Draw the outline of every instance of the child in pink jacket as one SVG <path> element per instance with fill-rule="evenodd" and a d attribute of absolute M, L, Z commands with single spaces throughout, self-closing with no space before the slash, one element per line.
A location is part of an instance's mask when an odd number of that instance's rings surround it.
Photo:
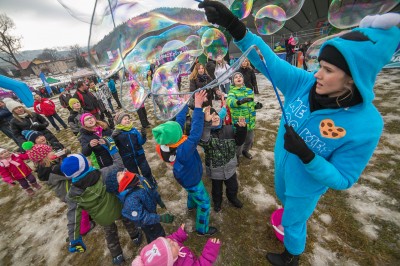
<path fill-rule="evenodd" d="M 201 256 L 198 259 L 191 250 L 183 245 L 188 236 L 184 229 L 185 224 L 182 224 L 176 232 L 166 237 L 160 237 L 144 247 L 141 251 L 139 256 L 138 256 L 132 261 L 132 266 L 157 266 L 161 265 L 166 266 L 190 266 L 199 265 L 203 266 L 212 265 L 216 260 L 218 256 L 220 248 L 220 243 L 219 239 L 213 238 L 208 240 L 202 252 Z"/>
<path fill-rule="evenodd" d="M 10 153 L 7 149 L 0 148 L 0 175 L 5 182 L 11 185 L 15 185 L 15 181 L 19 182 L 22 188 L 27 192 L 29 196 L 33 196 L 35 192 L 31 187 L 31 186 L 39 190 L 42 186 L 37 183 L 36 179 L 32 173 L 32 169 L 23 161 L 29 159 L 28 154 L 18 154 Z"/>

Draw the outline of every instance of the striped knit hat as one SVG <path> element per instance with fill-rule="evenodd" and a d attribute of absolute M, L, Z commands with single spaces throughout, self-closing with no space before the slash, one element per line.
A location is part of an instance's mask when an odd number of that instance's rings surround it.
<path fill-rule="evenodd" d="M 71 154 L 66 158 L 62 161 L 61 168 L 61 170 L 68 179 L 72 179 L 82 175 L 82 174 L 86 173 L 89 169 L 89 163 L 85 156 L 81 154 Z"/>

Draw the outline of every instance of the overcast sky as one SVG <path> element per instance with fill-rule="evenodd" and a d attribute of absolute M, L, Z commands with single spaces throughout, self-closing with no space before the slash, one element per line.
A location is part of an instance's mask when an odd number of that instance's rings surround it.
<path fill-rule="evenodd" d="M 29 50 L 68 46 L 76 44 L 83 46 L 87 45 L 90 27 L 89 23 L 84 23 L 72 17 L 66 9 L 56 0 L 0 0 L 0 13 L 5 13 L 14 21 L 16 28 L 14 31 L 16 35 L 22 36 L 22 50 Z M 161 3 L 176 7 L 189 6 L 196 8 L 198 3 L 193 0 L 176 0 L 172 1 L 150 0 L 139 0 L 131 2 L 135 2 L 139 5 L 145 5 L 147 9 L 153 6 L 159 6 Z M 59 0 L 69 5 L 74 4 L 80 8 L 73 10 L 75 13 L 78 11 L 82 12 L 84 17 L 90 18 L 90 12 L 92 9 L 87 6 L 93 4 L 95 0 Z"/>

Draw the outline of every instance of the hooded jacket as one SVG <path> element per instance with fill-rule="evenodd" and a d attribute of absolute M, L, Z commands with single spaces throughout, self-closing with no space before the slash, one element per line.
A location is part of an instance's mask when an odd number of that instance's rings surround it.
<path fill-rule="evenodd" d="M 54 102 L 50 100 L 42 97 L 40 101 L 35 100 L 34 103 L 34 108 L 35 112 L 39 114 L 43 114 L 45 116 L 50 116 L 56 113 L 55 106 Z"/>
<path fill-rule="evenodd" d="M 25 154 L 11 154 L 11 160 L 14 161 L 19 164 L 18 166 L 12 163 L 9 163 L 9 166 L 5 166 L 5 164 L 0 161 L 0 176 L 4 179 L 2 180 L 8 183 L 12 183 L 15 180 L 19 180 L 25 178 L 30 174 L 32 173 L 32 169 L 23 161 L 25 160 L 29 160 L 28 153 L 23 153 Z"/>

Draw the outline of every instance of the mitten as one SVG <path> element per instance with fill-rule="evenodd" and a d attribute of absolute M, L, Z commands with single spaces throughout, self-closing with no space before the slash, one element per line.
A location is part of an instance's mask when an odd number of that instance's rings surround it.
<path fill-rule="evenodd" d="M 82 253 L 86 251 L 86 247 L 84 243 L 83 242 L 81 235 L 79 238 L 70 242 L 68 250 L 72 253 L 79 252 L 77 253 Z"/>
<path fill-rule="evenodd" d="M 315 157 L 315 153 L 309 149 L 307 145 L 304 141 L 295 131 L 292 126 L 285 125 L 286 132 L 284 135 L 284 147 L 287 151 L 296 155 L 301 159 L 304 164 L 308 164 Z"/>
<path fill-rule="evenodd" d="M 258 102 L 257 102 L 255 106 L 256 111 L 257 110 L 262 108 L 263 107 L 262 103 Z"/>
<path fill-rule="evenodd" d="M 204 8 L 207 19 L 210 23 L 216 24 L 224 27 L 232 36 L 236 40 L 241 40 L 245 36 L 246 32 L 246 27 L 243 22 L 240 21 L 225 5 L 221 3 L 216 1 L 205 0 L 198 5 L 199 8 Z"/>
<path fill-rule="evenodd" d="M 164 214 L 160 215 L 160 222 L 165 223 L 172 223 L 174 219 L 174 216 L 170 214 L 166 213 L 168 214 Z"/>
<path fill-rule="evenodd" d="M 236 103 L 237 105 L 241 105 L 248 102 L 254 101 L 254 99 L 252 98 L 244 98 L 242 99 L 237 101 Z"/>

